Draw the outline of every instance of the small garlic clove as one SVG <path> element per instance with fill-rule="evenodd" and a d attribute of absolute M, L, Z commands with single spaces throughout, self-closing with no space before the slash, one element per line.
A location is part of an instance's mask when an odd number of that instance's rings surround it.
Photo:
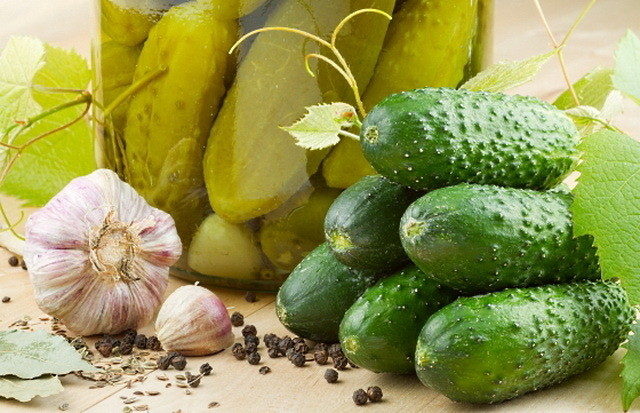
<path fill-rule="evenodd" d="M 165 301 L 160 309 L 155 324 L 156 334 L 164 349 L 176 351 L 188 356 L 198 356 L 216 353 L 232 345 L 234 340 L 230 318 L 225 305 L 214 293 L 205 288 L 194 285 L 186 285 L 175 290 Z"/>
<path fill-rule="evenodd" d="M 46 205 L 30 217 L 26 225 L 26 240 L 24 256 L 39 307 L 48 314 L 60 318 L 70 330 L 82 335 L 103 333 L 114 334 L 129 328 L 137 328 L 151 321 L 160 304 L 168 283 L 169 266 L 176 262 L 181 253 L 182 247 L 171 216 L 151 206 L 129 185 L 121 181 L 115 173 L 109 170 L 101 169 L 72 181 Z"/>

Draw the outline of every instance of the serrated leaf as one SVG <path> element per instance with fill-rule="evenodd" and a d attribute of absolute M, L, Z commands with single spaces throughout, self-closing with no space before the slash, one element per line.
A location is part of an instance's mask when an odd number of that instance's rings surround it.
<path fill-rule="evenodd" d="M 580 146 L 583 162 L 577 167 L 581 175 L 574 191 L 575 197 L 572 207 L 575 236 L 591 234 L 594 238 L 604 279 L 619 277 L 633 305 L 640 304 L 640 226 L 640 143 L 623 134 L 608 130 L 604 130 L 584 138 Z"/>
<path fill-rule="evenodd" d="M 494 64 L 467 81 L 459 88 L 475 91 L 500 92 L 519 86 L 532 80 L 539 72 L 543 66 L 557 51 L 553 51 L 526 59 L 517 61 L 505 61 Z"/>
<path fill-rule="evenodd" d="M 71 126 L 40 140 L 26 149 L 0 186 L 1 191 L 25 201 L 25 206 L 42 206 L 72 179 L 79 176 L 88 174 L 96 168 L 91 128 L 87 120 L 82 120 Z M 52 92 L 47 88 L 85 89 L 90 81 L 91 73 L 85 60 L 76 53 L 47 45 L 43 45 L 44 54 L 39 69 L 33 73 L 29 91 L 31 97 L 40 109 L 36 113 L 69 101 L 75 98 L 77 94 Z M 80 115 L 84 107 L 80 105 L 60 111 L 41 120 L 14 140 L 14 144 L 22 144 L 44 133 L 68 123 Z"/>
<path fill-rule="evenodd" d="M 99 370 L 89 363 L 83 360 L 80 354 L 61 336 L 50 334 L 42 330 L 33 332 L 27 331 L 12 330 L 0 332 L 0 376 L 12 375 L 25 379 L 33 378 L 47 374 L 65 374 L 75 371 L 95 372 Z"/>
<path fill-rule="evenodd" d="M 31 93 L 32 83 L 35 74 L 44 64 L 43 58 L 45 53 L 43 44 L 38 40 L 25 37 L 11 37 L 0 55 L 0 131 L 3 131 L 17 120 L 23 120 L 41 111 L 40 105 L 36 102 Z"/>
<path fill-rule="evenodd" d="M 622 370 L 621 375 L 623 383 L 622 396 L 623 409 L 627 412 L 634 400 L 640 396 L 640 325 L 636 321 L 631 327 L 631 331 L 628 338 L 628 342 L 622 345 L 627 351 L 622 360 Z"/>
<path fill-rule="evenodd" d="M 579 100 L 581 105 L 590 106 L 600 110 L 603 106 L 607 98 L 614 89 L 612 77 L 613 69 L 609 68 L 597 68 L 586 75 L 573 84 L 573 88 Z M 557 108 L 564 110 L 577 106 L 570 91 L 567 90 L 558 97 L 554 103 Z"/>
<path fill-rule="evenodd" d="M 613 81 L 614 87 L 627 95 L 636 101 L 640 105 L 640 40 L 630 29 L 619 43 L 615 53 L 615 67 L 613 75 Z"/>
<path fill-rule="evenodd" d="M 601 110 L 592 106 L 582 105 L 565 110 L 565 113 L 570 116 L 576 125 L 581 135 L 584 136 L 590 135 L 610 125 L 615 116 L 619 115 L 622 111 L 623 107 L 623 101 L 621 93 L 613 89 L 605 100 Z"/>
<path fill-rule="evenodd" d="M 290 126 L 281 128 L 293 135 L 297 145 L 304 148 L 313 150 L 322 149 L 335 145 L 340 141 L 340 136 L 344 129 L 353 126 L 354 122 L 357 118 L 356 112 L 354 107 L 348 104 L 337 102 L 339 103 L 323 104 L 317 105 L 306 108 L 308 112 L 298 121 Z"/>
<path fill-rule="evenodd" d="M 26 380 L 11 376 L 0 376 L 0 397 L 15 399 L 21 402 L 27 402 L 31 400 L 36 396 L 45 397 L 59 393 L 64 390 L 58 377 L 54 376 L 47 376 L 39 378 L 31 379 Z"/>

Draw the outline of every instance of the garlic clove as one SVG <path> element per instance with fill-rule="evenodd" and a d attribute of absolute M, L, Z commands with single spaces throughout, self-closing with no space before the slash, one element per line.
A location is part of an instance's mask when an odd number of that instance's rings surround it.
<path fill-rule="evenodd" d="M 177 288 L 165 301 L 158 314 L 155 325 L 156 334 L 164 349 L 176 351 L 188 356 L 198 356 L 212 354 L 225 349 L 232 345 L 234 340 L 230 318 L 225 305 L 214 293 L 205 288 L 195 285 L 188 285 Z"/>
<path fill-rule="evenodd" d="M 121 181 L 115 173 L 109 170 L 101 169 L 72 181 L 46 205 L 27 220 L 24 258 L 27 265 L 38 305 L 44 312 L 61 319 L 69 329 L 83 336 L 100 333 L 113 334 L 129 328 L 137 328 L 152 320 L 160 304 L 168 283 L 169 266 L 176 262 L 181 253 L 182 247 L 172 218 L 164 212 L 152 207 L 127 184 Z"/>

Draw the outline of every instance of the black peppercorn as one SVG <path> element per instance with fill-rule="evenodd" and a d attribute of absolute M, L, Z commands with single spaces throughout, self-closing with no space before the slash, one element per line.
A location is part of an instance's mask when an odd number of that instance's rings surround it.
<path fill-rule="evenodd" d="M 324 374 L 324 376 L 325 380 L 329 383 L 333 383 L 337 382 L 338 378 L 339 375 L 337 371 L 333 369 L 327 369 Z"/>
<path fill-rule="evenodd" d="M 346 357 L 335 357 L 333 360 L 334 368 L 338 370 L 344 370 L 347 368 L 348 362 Z"/>
<path fill-rule="evenodd" d="M 159 340 L 156 336 L 151 336 L 147 338 L 146 347 L 146 349 L 154 351 L 163 351 L 162 346 Z"/>
<path fill-rule="evenodd" d="M 368 400 L 368 396 L 366 392 L 362 389 L 359 389 L 354 392 L 352 397 L 353 401 L 356 405 L 362 405 L 366 404 Z"/>
<path fill-rule="evenodd" d="M 341 345 L 336 343 L 337 344 L 332 344 L 328 349 L 328 354 L 333 358 L 344 357 L 344 354 L 341 348 Z"/>
<path fill-rule="evenodd" d="M 253 303 L 257 301 L 258 301 L 255 293 L 251 291 L 247 291 L 244 298 L 248 302 Z"/>
<path fill-rule="evenodd" d="M 272 333 L 268 333 L 263 337 L 263 341 L 266 347 L 268 348 L 277 347 L 278 343 L 280 339 L 276 335 Z"/>
<path fill-rule="evenodd" d="M 348 359 L 347 358 L 348 364 L 351 368 L 357 369 L 358 368 L 360 367 L 358 366 L 350 360 Z"/>
<path fill-rule="evenodd" d="M 306 361 L 304 354 L 300 353 L 295 353 L 291 356 L 290 360 L 294 366 L 298 367 L 302 367 L 305 365 Z"/>
<path fill-rule="evenodd" d="M 205 363 L 201 365 L 199 369 L 199 372 L 205 376 L 209 376 L 212 371 L 212 368 L 210 364 L 209 363 Z"/>
<path fill-rule="evenodd" d="M 381 388 L 377 386 L 372 386 L 367 388 L 367 395 L 370 401 L 373 402 L 380 402 L 383 396 L 383 394 Z"/>
<path fill-rule="evenodd" d="M 264 366 L 259 369 L 259 373 L 263 375 L 267 374 L 271 372 L 271 370 L 268 366 Z"/>
<path fill-rule="evenodd" d="M 294 345 L 294 349 L 296 352 L 305 354 L 309 352 L 309 346 L 303 341 L 301 342 L 299 342 Z"/>
<path fill-rule="evenodd" d="M 244 341 L 246 345 L 250 344 L 254 344 L 256 347 L 258 346 L 260 341 L 259 337 L 258 337 L 254 335 L 248 335 L 244 337 Z"/>
<path fill-rule="evenodd" d="M 321 343 L 316 343 L 313 349 L 315 350 L 313 351 L 321 351 L 328 352 L 328 345 L 325 343 L 323 343 L 319 342 Z"/>
<path fill-rule="evenodd" d="M 187 359 L 183 356 L 182 355 L 171 358 L 171 365 L 177 370 L 184 370 L 187 364 Z"/>
<path fill-rule="evenodd" d="M 132 345 L 130 346 L 135 346 L 135 339 L 137 335 L 136 331 L 131 329 L 127 330 L 125 330 L 124 335 L 120 343 L 124 343 Z"/>
<path fill-rule="evenodd" d="M 257 351 L 257 345 L 253 344 L 255 343 L 250 343 L 246 345 L 245 346 L 245 350 L 247 354 L 252 353 Z"/>
<path fill-rule="evenodd" d="M 110 342 L 106 341 L 100 341 L 96 343 L 96 348 L 100 354 L 104 357 L 110 357 L 113 349 L 113 345 Z"/>
<path fill-rule="evenodd" d="M 243 346 L 239 343 L 235 343 L 232 348 L 232 353 L 234 357 L 238 360 L 243 360 L 246 358 L 246 354 L 247 354 Z"/>
<path fill-rule="evenodd" d="M 257 336 L 257 330 L 255 326 L 253 325 L 247 325 L 243 327 L 242 332 L 243 337 L 250 336 Z"/>
<path fill-rule="evenodd" d="M 7 303 L 12 299 L 8 296 L 4 296 L 2 299 L 2 303 Z"/>
<path fill-rule="evenodd" d="M 248 354 L 247 359 L 248 363 L 252 365 L 256 365 L 260 363 L 261 358 L 259 354 L 260 353 L 254 352 Z"/>
<path fill-rule="evenodd" d="M 121 343 L 119 347 L 120 353 L 122 355 L 129 355 L 131 354 L 133 349 L 133 345 L 131 343 L 127 342 L 121 342 Z"/>
<path fill-rule="evenodd" d="M 285 336 L 279 341 L 277 346 L 280 351 L 284 353 L 289 349 L 293 348 L 294 345 L 292 340 L 289 336 Z"/>
<path fill-rule="evenodd" d="M 231 322 L 233 326 L 238 327 L 244 325 L 244 317 L 241 313 L 237 312 L 233 312 L 231 316 Z"/>
<path fill-rule="evenodd" d="M 8 264 L 12 267 L 17 267 L 19 264 L 20 266 L 20 260 L 15 256 L 11 256 L 8 260 Z"/>
<path fill-rule="evenodd" d="M 292 338 L 292 341 L 294 345 L 298 344 L 299 343 L 303 343 L 305 342 L 303 338 L 299 337 L 296 337 Z"/>
<path fill-rule="evenodd" d="M 279 349 L 271 347 L 271 348 L 268 349 L 267 354 L 268 354 L 270 358 L 277 358 L 281 356 L 281 353 Z"/>
<path fill-rule="evenodd" d="M 171 365 L 172 357 L 171 357 L 167 355 L 160 357 L 157 361 L 157 366 L 159 370 L 165 370 L 169 369 L 170 365 Z"/>
<path fill-rule="evenodd" d="M 143 334 L 137 334 L 134 340 L 134 345 L 139 349 L 146 349 L 147 341 L 147 339 L 145 335 Z"/>
<path fill-rule="evenodd" d="M 194 388 L 199 386 L 201 380 L 201 376 L 199 375 L 194 375 L 189 372 L 186 372 L 185 376 L 186 376 L 187 383 L 190 387 Z"/>
<path fill-rule="evenodd" d="M 297 354 L 293 348 L 290 348 L 286 350 L 285 355 L 288 360 L 291 360 L 293 356 L 293 355 Z"/>
<path fill-rule="evenodd" d="M 314 359 L 317 364 L 322 365 L 326 365 L 328 362 L 328 355 L 326 351 L 315 351 L 314 354 Z"/>

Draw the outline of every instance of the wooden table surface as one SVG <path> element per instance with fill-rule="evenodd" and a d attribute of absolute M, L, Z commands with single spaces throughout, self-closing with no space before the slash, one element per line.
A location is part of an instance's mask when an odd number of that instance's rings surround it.
<path fill-rule="evenodd" d="M 133 405 L 144 404 L 153 412 L 205 412 L 212 401 L 220 404 L 210 411 L 272 412 L 357 411 L 364 408 L 369 411 L 438 412 L 608 412 L 621 411 L 619 368 L 620 350 L 600 367 L 553 388 L 537 392 L 497 406 L 475 407 L 454 403 L 422 385 L 412 376 L 377 375 L 362 369 L 353 369 L 340 373 L 340 381 L 335 384 L 327 384 L 322 377 L 325 368 L 311 363 L 302 368 L 296 368 L 284 359 L 269 359 L 263 350 L 263 361 L 260 367 L 237 361 L 227 351 L 211 357 L 189 359 L 189 368 L 196 369 L 201 363 L 209 362 L 214 370 L 191 395 L 186 395 L 183 388 L 164 388 L 165 382 L 156 379 L 156 372 L 151 372 L 143 383 L 136 383 L 130 388 L 120 385 L 89 389 L 90 383 L 73 376 L 62 377 L 65 392 L 46 398 L 37 398 L 26 404 L 0 399 L 0 412 L 55 412 L 62 403 L 69 403 L 69 411 L 118 412 L 124 408 L 121 396 L 131 396 L 135 390 L 159 390 L 162 394 L 155 396 L 140 396 L 141 400 Z M 34 35 L 58 45 L 75 48 L 87 55 L 94 20 L 92 1 L 86 0 L 0 0 L 0 48 L 9 35 Z M 586 19 L 565 51 L 571 77 L 576 79 L 596 66 L 610 66 L 615 43 L 628 28 L 640 30 L 640 6 L 637 0 L 600 0 Z M 548 49 L 548 41 L 530 0 L 496 0 L 495 56 L 497 60 L 522 58 Z M 9 254 L 0 251 L 0 296 L 11 296 L 11 302 L 0 305 L 0 329 L 4 329 L 15 320 L 27 315 L 35 319 L 43 315 L 35 304 L 26 272 L 18 268 L 11 268 L 5 263 Z M 285 330 L 274 315 L 274 295 L 259 294 L 259 301 L 252 303 L 245 302 L 242 292 L 214 289 L 227 305 L 244 314 L 247 323 L 256 325 L 260 336 L 270 331 L 283 336 Z M 543 4 L 554 32 L 560 38 L 587 0 L 543 0 Z M 551 98 L 564 88 L 556 61 L 549 63 L 535 82 L 518 88 L 517 92 Z M 355 407 L 351 400 L 352 391 L 378 384 L 385 393 L 384 403 Z M 640 137 L 640 111 L 629 103 L 624 117 L 616 124 L 630 134 Z M 264 365 L 271 367 L 272 373 L 262 376 L 257 370 Z M 184 283 L 173 277 L 168 293 Z"/>

